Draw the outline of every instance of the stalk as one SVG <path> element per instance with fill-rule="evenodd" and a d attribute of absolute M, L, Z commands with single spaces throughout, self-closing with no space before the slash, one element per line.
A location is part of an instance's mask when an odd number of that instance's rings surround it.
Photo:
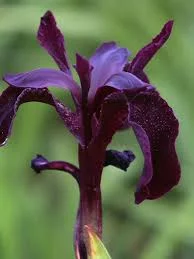
<path fill-rule="evenodd" d="M 86 242 L 86 238 L 84 228 L 85 225 L 89 226 L 98 236 L 101 240 L 102 236 L 102 205 L 100 184 L 104 160 L 105 151 L 102 149 L 100 153 L 99 146 L 97 149 L 97 145 L 93 144 L 90 148 L 83 148 L 79 145 L 79 155 L 80 173 L 79 182 L 80 198 L 76 224 L 75 227 L 75 240 L 74 244 L 75 246 L 75 250 L 80 251 L 76 253 L 76 259 L 87 259 Z"/>

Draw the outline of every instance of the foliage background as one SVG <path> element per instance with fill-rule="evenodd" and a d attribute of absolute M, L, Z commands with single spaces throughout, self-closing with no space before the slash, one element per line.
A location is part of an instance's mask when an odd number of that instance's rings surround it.
<path fill-rule="evenodd" d="M 134 259 L 192 259 L 194 252 L 194 190 L 193 186 L 194 180 L 193 168 L 194 164 L 193 154 L 194 138 L 193 134 L 194 122 L 193 118 L 194 72 L 194 38 L 193 1 L 170 0 L 166 1 L 156 0 L 119 0 L 100 0 L 96 1 L 90 0 L 0 0 L 0 74 L 7 72 L 19 72 L 39 67 L 55 67 L 54 63 L 38 44 L 35 37 L 40 18 L 47 9 L 52 10 L 57 18 L 58 23 L 65 34 L 71 61 L 74 62 L 74 53 L 78 52 L 86 56 L 90 56 L 100 42 L 110 40 L 116 40 L 120 45 L 129 47 L 133 55 L 156 34 L 167 20 L 173 18 L 175 22 L 175 27 L 171 39 L 150 64 L 147 71 L 153 83 L 159 90 L 162 96 L 168 100 L 180 120 L 180 134 L 177 144 L 178 151 L 182 169 L 182 179 L 179 186 L 163 198 L 156 201 L 147 201 L 138 206 L 133 204 L 133 192 L 142 168 L 143 159 L 138 145 L 132 133 L 128 131 L 119 134 L 113 139 L 112 147 L 121 149 L 131 148 L 138 157 L 126 174 L 114 168 L 105 168 L 102 185 L 103 191 L 104 225 L 104 242 L 113 259 L 129 258 Z M 0 157 L 0 259 L 51 259 L 62 258 L 69 259 L 74 258 L 72 245 L 73 229 L 78 201 L 78 193 L 76 183 L 69 176 L 59 172 L 49 172 L 42 175 L 35 175 L 30 168 L 30 160 L 37 153 L 43 154 L 50 159 L 63 159 L 77 164 L 77 146 L 75 140 L 65 129 L 53 110 L 45 105 L 35 103 L 22 106 L 14 123 L 13 134 L 6 147 L 1 148 Z M 61 91 L 54 91 L 71 107 L 70 95 Z M 6 85 L 1 83 L 2 90 Z"/>

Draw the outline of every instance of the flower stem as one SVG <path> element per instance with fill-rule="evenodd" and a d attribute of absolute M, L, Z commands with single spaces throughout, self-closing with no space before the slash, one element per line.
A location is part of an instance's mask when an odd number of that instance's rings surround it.
<path fill-rule="evenodd" d="M 77 220 L 75 228 L 75 250 L 79 250 L 79 258 L 77 254 L 76 257 L 78 259 L 87 259 L 86 242 L 86 238 L 84 228 L 85 225 L 89 226 L 98 236 L 101 240 L 102 236 L 102 210 L 101 191 L 100 186 L 101 176 L 104 162 L 105 152 L 104 148 L 100 150 L 96 145 L 88 148 L 79 147 L 79 159 L 80 169 L 79 182 L 80 198 L 78 211 L 77 216 Z M 97 149 L 100 152 L 96 153 Z"/>
<path fill-rule="evenodd" d="M 78 244 L 80 259 L 87 259 L 87 254 L 85 242 L 85 238 L 84 226 L 86 225 L 92 228 L 92 230 L 100 237 L 98 238 L 102 238 L 102 212 L 101 193 L 100 188 L 93 189 L 91 188 L 87 188 L 89 189 L 80 190 L 80 200 L 78 212 L 77 216 L 77 220 L 75 230 L 75 242 L 77 246 Z"/>

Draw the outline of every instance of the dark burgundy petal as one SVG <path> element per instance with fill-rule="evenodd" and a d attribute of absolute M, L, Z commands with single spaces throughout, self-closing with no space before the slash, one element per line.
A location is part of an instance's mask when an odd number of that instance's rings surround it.
<path fill-rule="evenodd" d="M 150 142 L 147 134 L 145 130 L 138 124 L 131 121 L 130 125 L 132 126 L 139 143 L 143 154 L 144 156 L 144 166 L 142 174 L 138 183 L 138 184 L 135 196 L 135 201 L 137 204 L 141 202 L 145 199 L 149 197 L 150 194 L 148 186 L 153 177 L 153 171 L 152 156 Z"/>
<path fill-rule="evenodd" d="M 71 110 L 63 105 L 63 104 L 56 100 L 54 98 L 51 94 L 46 88 L 42 89 L 37 89 L 25 88 L 27 89 L 21 88 L 9 87 L 5 90 L 4 90 L 0 97 L 0 145 L 4 145 L 11 132 L 12 124 L 19 106 L 24 103 L 33 101 L 38 102 L 42 102 L 54 106 L 59 115 L 63 120 L 65 125 L 71 132 L 73 134 L 81 141 L 80 130 L 79 131 L 80 126 L 79 117 L 78 115 L 70 111 Z"/>
<path fill-rule="evenodd" d="M 35 173 L 40 173 L 44 170 L 58 170 L 66 172 L 70 174 L 78 181 L 79 173 L 79 169 L 75 166 L 67 162 L 61 161 L 49 161 L 41 155 L 37 155 L 31 162 L 31 167 L 37 172 Z"/>
<path fill-rule="evenodd" d="M 42 68 L 18 74 L 8 74 L 3 77 L 4 81 L 8 83 L 8 84 L 16 87 L 31 88 L 43 88 L 51 86 L 53 86 L 65 89 L 69 89 L 78 102 L 79 102 L 81 97 L 79 96 L 81 95 L 79 86 L 70 76 L 59 70 L 52 69 L 46 68 Z"/>
<path fill-rule="evenodd" d="M 21 93 L 23 90 L 16 88 L 9 87 L 4 91 L 0 97 L 0 146 L 4 145 L 6 143 L 7 139 L 10 134 L 11 129 L 12 125 L 12 121 L 15 115 L 14 110 L 15 103 L 17 99 L 17 98 Z"/>
<path fill-rule="evenodd" d="M 115 133 L 117 131 L 122 128 L 128 119 L 129 113 L 129 109 L 127 99 L 125 95 L 122 92 L 118 91 L 119 92 L 114 92 L 106 97 L 103 102 L 101 106 L 101 109 L 94 114 L 92 124 L 94 140 L 97 136 L 98 141 L 105 146 L 110 143 L 112 137 Z"/>
<path fill-rule="evenodd" d="M 100 88 L 99 88 L 96 93 L 95 98 L 92 104 L 92 108 L 93 112 L 97 110 L 97 109 L 102 106 L 101 105 L 106 97 L 112 93 L 114 92 L 118 92 L 118 89 L 108 86 L 104 86 Z"/>
<path fill-rule="evenodd" d="M 127 171 L 127 169 L 131 163 L 135 158 L 135 156 L 131 151 L 127 150 L 122 152 L 115 150 L 107 150 L 106 153 L 105 161 L 104 163 L 104 167 L 107 166 L 111 165 L 116 167 L 124 171 Z"/>
<path fill-rule="evenodd" d="M 57 104 L 55 100 L 55 107 L 59 115 L 63 121 L 65 126 L 66 127 L 67 127 L 70 132 L 76 137 L 81 145 L 83 144 L 83 130 L 82 123 L 81 112 L 78 108 L 76 112 L 72 112 L 71 109 L 70 109 L 59 102 L 57 102 Z"/>
<path fill-rule="evenodd" d="M 80 55 L 78 54 L 76 54 L 76 65 L 75 67 L 80 79 L 82 90 L 82 98 L 83 96 L 87 98 L 88 93 L 90 86 L 91 72 L 93 68 L 90 64 L 88 60 Z"/>
<path fill-rule="evenodd" d="M 160 34 L 155 37 L 152 41 L 152 42 L 147 45 L 140 50 L 130 64 L 127 71 L 134 74 L 138 76 L 139 75 L 137 74 L 142 75 L 138 73 L 140 73 L 155 54 L 158 50 L 162 47 L 169 37 L 171 33 L 173 25 L 173 21 L 168 21 L 164 26 L 161 31 Z"/>
<path fill-rule="evenodd" d="M 167 192 L 179 182 L 180 176 L 180 167 L 175 148 L 175 143 L 178 133 L 179 124 L 172 110 L 156 91 L 150 91 L 148 92 L 141 93 L 134 98 L 130 105 L 130 121 L 141 147 L 144 157 L 144 169 L 137 188 L 136 195 L 136 203 L 140 203 L 145 199 L 154 199 L 158 198 Z"/>
<path fill-rule="evenodd" d="M 43 17 L 42 16 L 41 21 L 37 35 L 37 39 L 38 39 L 42 47 L 46 49 L 50 55 L 51 55 L 62 71 L 70 75 L 71 75 L 70 66 L 69 66 L 67 57 L 66 52 L 64 39 L 63 35 L 59 29 L 57 27 L 55 19 L 52 13 L 53 12 L 47 11 Z"/>

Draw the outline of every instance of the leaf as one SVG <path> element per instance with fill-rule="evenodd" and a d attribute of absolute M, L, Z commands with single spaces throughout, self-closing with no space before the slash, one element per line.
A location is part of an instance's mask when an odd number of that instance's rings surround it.
<path fill-rule="evenodd" d="M 89 226 L 86 225 L 85 228 L 86 233 L 88 238 L 87 239 L 87 245 L 88 259 L 111 259 L 111 258 L 106 249 L 104 245 L 100 239 Z"/>

